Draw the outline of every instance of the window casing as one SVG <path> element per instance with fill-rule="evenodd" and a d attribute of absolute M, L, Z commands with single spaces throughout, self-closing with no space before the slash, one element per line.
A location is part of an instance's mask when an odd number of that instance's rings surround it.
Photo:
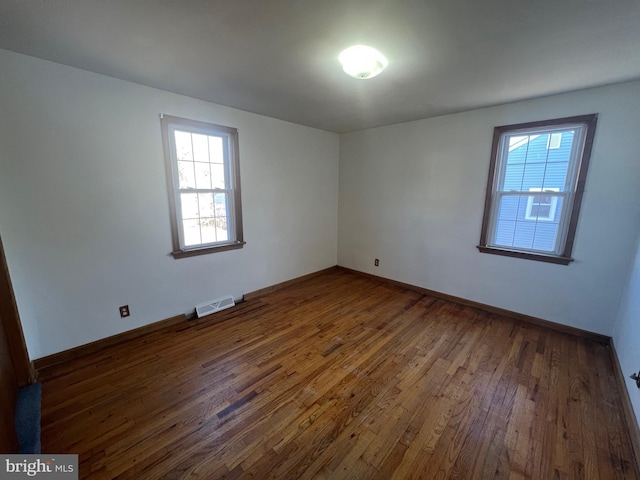
<path fill-rule="evenodd" d="M 173 247 L 172 255 L 176 258 L 211 253 L 218 251 L 240 248 L 244 245 L 242 224 L 238 151 L 238 134 L 235 128 L 228 127 L 165 115 L 161 115 L 161 121 L 167 172 Z"/>
<path fill-rule="evenodd" d="M 568 265 L 572 260 L 571 255 L 597 119 L 596 114 L 530 123 L 496 127 L 494 133 L 491 161 L 479 250 L 484 253 L 491 253 Z"/>

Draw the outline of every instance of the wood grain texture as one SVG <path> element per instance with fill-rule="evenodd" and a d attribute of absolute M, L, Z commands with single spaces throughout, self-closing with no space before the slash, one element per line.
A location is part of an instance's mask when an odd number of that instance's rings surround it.
<path fill-rule="evenodd" d="M 9 355 L 11 359 L 16 380 L 19 387 L 23 387 L 35 382 L 36 378 L 36 373 L 34 367 L 30 361 L 24 336 L 21 322 L 15 299 L 13 288 L 1 238 L 0 241 L 0 316 L 8 344 L 7 344 Z"/>
<path fill-rule="evenodd" d="M 611 349 L 611 358 L 614 369 L 616 379 L 620 393 L 624 415 L 635 457 L 636 465 L 640 465 L 638 461 L 640 457 L 640 428 L 633 407 L 629 393 L 626 386 L 626 378 L 622 370 L 613 340 L 610 345 Z"/>
<path fill-rule="evenodd" d="M 55 367 L 43 386 L 42 451 L 80 454 L 80 478 L 102 479 L 229 478 L 335 479 L 348 478 L 375 479 L 638 479 L 608 345 L 534 326 L 341 270 L 334 270 L 206 318 L 157 331 Z"/>
<path fill-rule="evenodd" d="M 0 422 L 0 453 L 18 453 L 18 441 L 14 425 L 14 420 L 19 389 L 11 358 L 9 351 L 9 342 L 5 333 L 4 325 L 4 320 L 0 312 Z"/>
<path fill-rule="evenodd" d="M 35 371 L 29 360 L 11 281 L 1 239 L 0 240 L 0 453 L 17 453 L 19 448 L 14 423 L 19 388 L 35 381 Z"/>
<path fill-rule="evenodd" d="M 152 332 L 176 325 L 183 324 L 186 322 L 186 317 L 183 313 L 169 318 L 111 336 L 50 355 L 36 359 L 33 363 L 38 373 L 39 379 L 43 380 L 50 376 L 52 372 L 60 373 L 60 369 L 54 369 L 50 368 L 60 364 L 71 364 L 73 360 L 78 360 L 85 356 L 98 353 L 102 349 L 117 345 L 146 335 Z"/>
<path fill-rule="evenodd" d="M 276 284 L 254 291 L 247 293 L 243 295 L 243 300 L 253 300 L 265 295 L 287 287 L 331 272 L 339 268 L 338 266 L 334 266 L 318 271 L 280 283 Z"/>
<path fill-rule="evenodd" d="M 580 337 L 606 344 L 610 343 L 611 337 L 593 332 L 565 325 L 535 317 L 486 304 L 436 291 L 386 278 L 340 266 L 335 268 L 360 275 L 403 288 L 415 291 L 420 293 L 482 310 L 488 312 L 518 320 L 523 322 Z"/>

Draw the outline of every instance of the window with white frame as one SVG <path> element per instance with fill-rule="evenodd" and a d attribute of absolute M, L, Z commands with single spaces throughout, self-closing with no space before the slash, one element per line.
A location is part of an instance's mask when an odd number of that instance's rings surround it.
<path fill-rule="evenodd" d="M 165 115 L 161 115 L 161 120 L 169 189 L 173 245 L 173 256 L 177 258 L 243 247 L 243 243 L 237 130 L 234 128 Z"/>
<path fill-rule="evenodd" d="M 512 256 L 568 265 L 572 260 L 571 255 L 597 119 L 596 114 L 523 124 L 495 127 L 483 223 L 479 248 L 481 252 Z"/>
<path fill-rule="evenodd" d="M 542 192 L 537 195 L 531 195 L 528 197 L 525 215 L 525 220 L 533 220 L 553 222 L 556 214 L 558 197 L 545 194 L 545 192 L 558 192 L 559 188 L 547 188 L 543 190 L 542 188 L 530 188 L 529 192 Z"/>

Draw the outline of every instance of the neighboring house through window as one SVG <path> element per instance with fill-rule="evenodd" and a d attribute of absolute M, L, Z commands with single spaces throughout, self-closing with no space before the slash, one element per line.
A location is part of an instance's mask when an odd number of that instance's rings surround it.
<path fill-rule="evenodd" d="M 479 248 L 481 252 L 512 256 L 563 264 L 567 264 L 572 261 L 571 255 L 597 118 L 596 114 L 500 127 L 495 128 L 483 223 Z"/>
<path fill-rule="evenodd" d="M 560 188 L 545 188 L 544 191 L 540 188 L 529 188 L 529 192 L 541 192 L 540 194 L 528 197 L 525 216 L 525 220 L 540 221 L 546 221 L 553 222 L 556 214 L 558 197 L 544 194 L 544 192 L 558 192 Z"/>
<path fill-rule="evenodd" d="M 177 258 L 243 247 L 243 239 L 237 130 L 233 128 L 170 116 L 162 115 L 161 120 L 168 179 L 173 243 L 173 256 Z"/>

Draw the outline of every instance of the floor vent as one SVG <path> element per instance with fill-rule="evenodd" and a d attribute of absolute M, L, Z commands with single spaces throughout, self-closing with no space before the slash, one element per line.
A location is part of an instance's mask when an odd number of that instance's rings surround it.
<path fill-rule="evenodd" d="M 195 307 L 197 316 L 198 318 L 235 306 L 233 296 L 229 295 L 224 297 L 201 304 Z"/>

